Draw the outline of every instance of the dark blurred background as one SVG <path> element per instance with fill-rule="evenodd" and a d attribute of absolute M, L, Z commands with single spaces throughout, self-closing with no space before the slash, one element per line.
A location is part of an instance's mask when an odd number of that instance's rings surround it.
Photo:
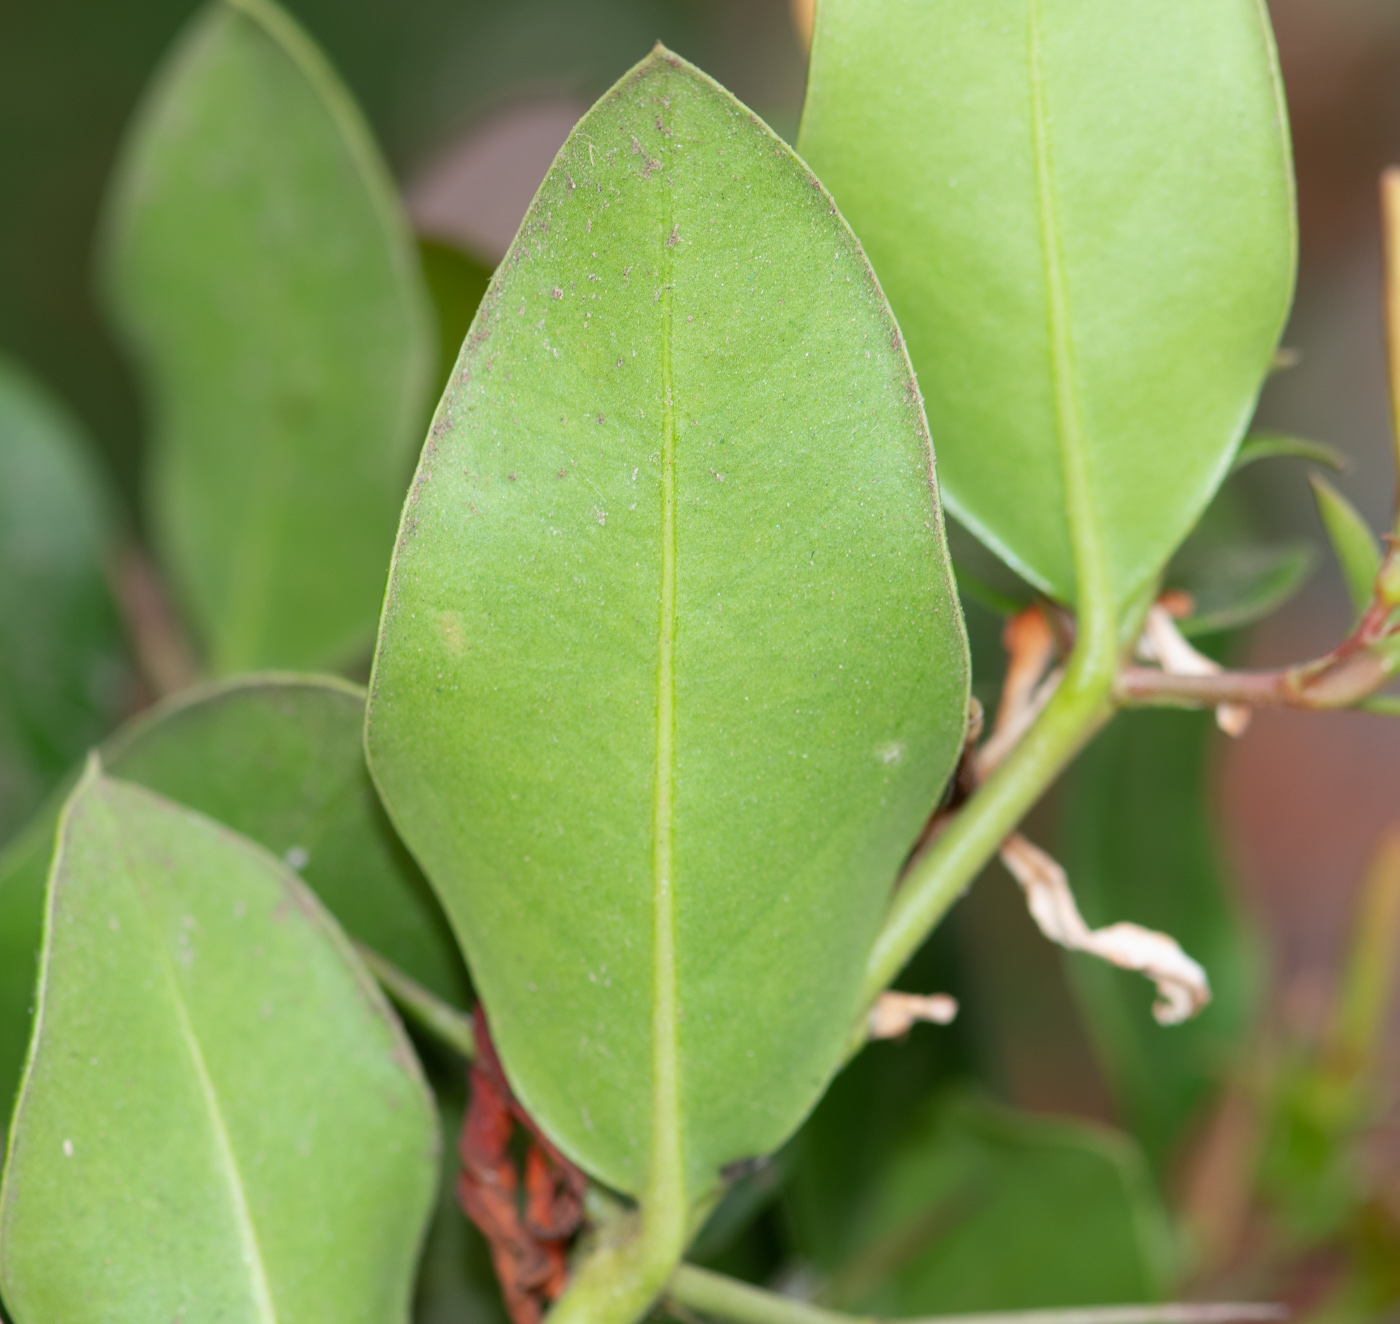
<path fill-rule="evenodd" d="M 790 139 L 796 132 L 805 68 L 800 13 L 785 0 L 285 0 L 347 79 L 385 149 L 420 230 L 495 260 L 503 251 L 554 151 L 586 105 L 659 38 L 713 74 Z M 141 418 L 132 380 L 94 305 L 91 275 L 94 230 L 114 153 L 141 89 L 197 0 L 0 0 L 0 349 L 26 365 L 82 417 L 138 527 Z M 1400 158 L 1400 5 L 1394 0 L 1272 0 L 1292 119 L 1300 192 L 1302 261 L 1297 307 L 1285 343 L 1299 352 L 1298 366 L 1273 378 L 1261 406 L 1261 424 L 1333 443 L 1352 461 L 1339 483 L 1378 529 L 1390 527 L 1395 487 L 1381 332 L 1377 173 Z M 1338 955 L 1356 882 L 1380 829 L 1400 817 L 1400 728 L 1390 719 L 1351 714 L 1318 717 L 1260 714 L 1243 740 L 1215 744 L 1229 858 L 1244 896 L 1271 940 L 1276 1005 L 1303 1018 Z M 1103 1114 L 1107 1099 L 1075 1021 L 1057 955 L 1031 932 L 1008 880 L 995 876 L 964 905 L 958 923 L 970 955 L 1006 1092 L 1025 1106 Z M 1257 665 L 1294 660 L 1324 651 L 1348 626 L 1346 603 L 1297 465 L 1258 466 L 1244 489 L 1262 530 L 1317 543 L 1319 572 L 1305 591 L 1243 646 Z"/>

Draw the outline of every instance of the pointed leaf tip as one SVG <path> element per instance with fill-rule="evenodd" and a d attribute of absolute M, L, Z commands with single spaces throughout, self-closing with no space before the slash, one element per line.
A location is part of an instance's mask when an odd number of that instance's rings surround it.
<path fill-rule="evenodd" d="M 1339 490 L 1318 473 L 1310 473 L 1309 478 L 1322 524 L 1336 558 L 1357 618 L 1364 613 L 1371 601 L 1375 579 L 1381 564 L 1382 554 L 1379 540 L 1358 510 Z"/>

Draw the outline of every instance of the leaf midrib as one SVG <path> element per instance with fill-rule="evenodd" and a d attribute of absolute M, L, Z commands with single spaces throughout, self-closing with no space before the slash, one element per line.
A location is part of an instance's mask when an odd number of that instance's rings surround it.
<path fill-rule="evenodd" d="M 675 972 L 673 810 L 675 771 L 675 716 L 674 649 L 676 625 L 676 436 L 672 368 L 672 287 L 675 226 L 670 181 L 664 172 L 658 182 L 665 200 L 661 233 L 661 375 L 662 397 L 660 584 L 658 635 L 656 758 L 653 804 L 653 980 L 651 1146 L 646 1186 L 649 1202 L 660 1205 L 676 1199 L 683 1192 Z"/>
<path fill-rule="evenodd" d="M 1041 66 L 1041 0 L 1028 0 L 1028 76 L 1031 94 L 1030 116 L 1035 164 L 1039 234 L 1047 291 L 1047 322 L 1057 438 L 1066 503 L 1075 576 L 1075 599 L 1086 635 L 1105 622 L 1112 631 L 1113 600 L 1110 579 L 1092 503 L 1070 323 L 1069 296 L 1057 215 L 1044 73 Z"/>
<path fill-rule="evenodd" d="M 229 1192 L 242 1253 L 240 1259 L 249 1272 L 252 1301 L 259 1324 L 278 1324 L 278 1318 L 245 1188 L 218 1096 L 189 1016 L 176 974 L 170 962 L 141 888 L 135 879 L 140 875 L 124 849 L 123 862 L 126 879 L 144 923 L 149 943 L 163 974 L 182 1041 L 190 1060 L 209 1118 L 217 1163 L 224 1175 Z"/>

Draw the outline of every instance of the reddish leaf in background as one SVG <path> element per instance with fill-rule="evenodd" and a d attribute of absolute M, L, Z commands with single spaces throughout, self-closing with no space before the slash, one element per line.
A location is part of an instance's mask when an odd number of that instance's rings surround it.
<path fill-rule="evenodd" d="M 512 1094 L 489 1035 L 484 1011 L 479 1004 L 474 1012 L 477 1058 L 470 1071 L 470 1101 L 458 1146 L 462 1167 L 456 1189 L 462 1208 L 488 1242 L 506 1306 L 515 1324 L 539 1324 L 546 1304 L 557 1299 L 567 1283 L 567 1248 L 582 1219 L 585 1177 L 551 1145 Z M 529 1134 L 524 1167 L 524 1202 L 521 1208 L 520 1179 L 508 1150 L 517 1123 Z"/>

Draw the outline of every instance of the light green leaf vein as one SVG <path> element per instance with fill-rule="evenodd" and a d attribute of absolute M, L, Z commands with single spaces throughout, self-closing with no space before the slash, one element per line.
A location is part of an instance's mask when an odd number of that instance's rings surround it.
<path fill-rule="evenodd" d="M 1084 624 L 1092 628 L 1093 617 L 1111 614 L 1112 595 L 1090 491 L 1070 325 L 1069 301 L 1056 208 L 1045 83 L 1041 61 L 1041 0 L 1030 0 L 1028 7 L 1028 59 L 1039 225 L 1047 292 L 1048 327 L 1059 446 L 1077 585 L 1077 598 Z"/>
<path fill-rule="evenodd" d="M 654 936 L 653 1083 L 650 1189 L 651 1200 L 664 1199 L 667 1189 L 683 1209 L 685 1196 L 679 1189 L 682 1171 L 676 1002 L 673 832 L 675 704 L 674 648 L 676 625 L 676 435 L 672 369 L 672 315 L 673 251 L 677 238 L 669 206 L 662 235 L 661 344 L 662 367 L 661 558 L 657 690 L 656 772 L 654 798 L 653 913 Z M 670 181 L 663 179 L 662 186 L 670 200 Z"/>
<path fill-rule="evenodd" d="M 208 1114 L 217 1164 L 224 1175 L 237 1229 L 241 1258 L 249 1276 L 252 1302 L 259 1324 L 277 1324 L 277 1315 L 241 1172 L 239 1168 L 217 1093 L 188 1013 L 176 973 L 171 966 L 157 926 L 146 908 L 144 896 L 135 881 L 135 870 L 129 862 L 126 871 L 129 885 L 141 904 L 140 911 L 146 921 L 153 951 L 157 953 L 169 992 L 176 1022 Z"/>

